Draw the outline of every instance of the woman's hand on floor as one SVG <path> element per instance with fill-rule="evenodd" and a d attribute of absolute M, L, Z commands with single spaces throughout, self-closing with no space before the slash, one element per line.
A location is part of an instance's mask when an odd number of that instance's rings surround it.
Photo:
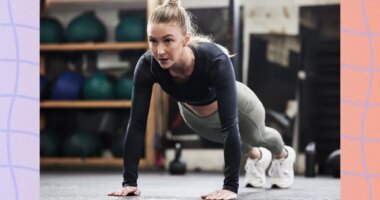
<path fill-rule="evenodd" d="M 205 200 L 226 200 L 237 199 L 237 194 L 231 191 L 222 189 L 223 190 L 217 190 L 211 193 L 206 195 L 202 195 L 201 198 Z"/>
<path fill-rule="evenodd" d="M 141 192 L 137 187 L 127 186 L 125 187 L 124 187 L 114 192 L 108 194 L 108 196 L 139 196 Z"/>

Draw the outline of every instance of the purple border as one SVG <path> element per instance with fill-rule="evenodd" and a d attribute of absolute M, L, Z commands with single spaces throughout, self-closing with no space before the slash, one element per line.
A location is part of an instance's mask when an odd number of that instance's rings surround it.
<path fill-rule="evenodd" d="M 40 199 L 39 178 L 39 111 L 39 28 L 39 2 L 34 1 L 12 0 L 0 1 L 0 36 L 2 37 L 0 43 L 1 47 L 0 54 L 0 178 L 0 189 L 1 199 L 33 199 Z"/>

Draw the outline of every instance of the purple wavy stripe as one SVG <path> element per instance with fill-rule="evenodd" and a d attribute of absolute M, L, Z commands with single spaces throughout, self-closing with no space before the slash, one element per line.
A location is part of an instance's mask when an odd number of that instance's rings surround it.
<path fill-rule="evenodd" d="M 38 133 L 32 132 L 23 130 L 19 130 L 11 129 L 9 131 L 13 133 L 21 134 L 26 135 L 38 137 L 41 135 Z M 0 132 L 6 132 L 8 131 L 4 129 L 0 129 Z"/>
<path fill-rule="evenodd" d="M 35 66 L 39 68 L 40 66 L 40 64 L 39 63 L 27 60 L 21 60 L 23 59 L 18 60 L 14 59 L 2 58 L 0 58 L 0 62 L 9 62 L 13 63 L 18 62 L 23 64 L 27 64 Z"/>
<path fill-rule="evenodd" d="M 23 28 L 31 30 L 39 31 L 39 27 L 36 27 L 25 24 L 18 24 L 4 23 L 0 23 L 0 26 L 6 27 L 10 27 Z"/>
<path fill-rule="evenodd" d="M 14 191 L 16 199 L 17 200 L 19 199 L 19 191 L 14 169 L 12 165 L 10 136 L 11 119 L 12 119 L 13 108 L 15 100 L 15 97 L 12 97 L 10 103 L 9 109 L 8 111 L 6 136 L 7 144 L 7 159 L 8 161 L 12 184 L 14 188 Z M 19 82 L 19 71 L 20 65 L 19 61 L 18 61 L 20 57 L 18 35 L 16 29 L 16 27 L 12 24 L 14 24 L 14 20 L 11 1 L 9 0 L 7 2 L 7 8 L 9 16 L 9 18 L 13 35 L 16 53 L 16 71 L 15 84 L 13 90 L 13 95 L 16 95 Z"/>
<path fill-rule="evenodd" d="M 359 141 L 371 143 L 375 143 L 380 142 L 380 138 L 371 138 L 357 137 L 349 135 L 350 134 L 341 133 L 341 138 L 344 139 L 354 141 Z"/>
<path fill-rule="evenodd" d="M 348 99 L 342 98 L 341 101 L 341 103 L 347 104 L 355 106 L 360 106 L 375 107 L 380 107 L 380 104 L 367 103 L 359 102 L 355 102 Z"/>
<path fill-rule="evenodd" d="M 365 71 L 376 72 L 380 72 L 380 66 L 375 68 L 374 66 L 373 68 L 361 66 L 356 66 L 348 64 L 341 64 L 341 68 L 350 69 L 360 71 Z"/>
<path fill-rule="evenodd" d="M 11 98 L 15 98 L 24 99 L 31 100 L 35 102 L 39 102 L 41 100 L 38 98 L 29 96 L 21 95 L 5 94 L 0 94 L 0 98 L 6 98 L 4 97 Z"/>
<path fill-rule="evenodd" d="M 36 168 L 33 168 L 26 166 L 12 165 L 14 166 L 4 165 L 0 165 L 0 168 L 8 168 L 13 167 L 15 169 L 19 169 L 29 171 L 40 173 L 39 172 L 40 169 Z"/>
<path fill-rule="evenodd" d="M 364 104 L 361 119 L 360 136 L 363 140 L 364 138 L 364 130 L 366 119 L 367 105 L 369 101 L 369 98 L 371 94 L 373 83 L 373 78 L 374 74 L 372 70 L 369 77 L 369 81 L 368 88 L 365 101 L 365 106 Z M 370 199 L 372 200 L 373 198 L 372 186 L 369 175 L 368 174 L 367 164 L 365 158 L 365 144 L 362 139 L 360 142 L 361 152 L 361 160 L 363 168 L 363 175 L 365 178 L 367 185 Z M 366 11 L 366 2 L 365 0 L 361 0 L 361 5 L 362 13 L 364 21 L 364 25 L 366 29 L 366 32 L 371 33 L 371 30 L 369 26 L 368 19 Z M 370 56 L 370 69 L 373 70 L 374 66 L 374 57 L 373 42 L 371 34 L 370 34 L 366 37 L 368 37 L 368 41 Z"/>
<path fill-rule="evenodd" d="M 354 176 L 363 177 L 363 176 L 375 178 L 380 178 L 380 174 L 371 174 L 367 173 L 367 174 L 362 173 L 354 172 L 347 170 L 343 170 L 342 168 L 341 173 L 341 174 L 345 174 L 347 175 Z"/>
<path fill-rule="evenodd" d="M 341 32 L 346 33 L 347 33 L 360 36 L 360 35 L 365 36 L 380 36 L 380 33 L 363 32 L 360 32 L 358 31 L 345 28 L 341 28 Z"/>

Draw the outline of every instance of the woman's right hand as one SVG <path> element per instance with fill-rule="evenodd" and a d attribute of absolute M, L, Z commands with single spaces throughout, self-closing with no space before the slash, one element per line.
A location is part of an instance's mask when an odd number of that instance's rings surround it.
<path fill-rule="evenodd" d="M 114 192 L 108 194 L 108 196 L 139 196 L 141 192 L 137 187 L 129 186 L 125 186 L 127 187 L 124 187 Z"/>

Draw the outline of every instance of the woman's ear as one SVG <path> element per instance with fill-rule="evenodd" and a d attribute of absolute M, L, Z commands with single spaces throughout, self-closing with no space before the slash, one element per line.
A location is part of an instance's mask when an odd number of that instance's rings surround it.
<path fill-rule="evenodd" d="M 184 38 L 184 46 L 188 46 L 190 41 L 190 37 L 191 37 L 189 32 L 187 33 L 186 34 Z"/>

